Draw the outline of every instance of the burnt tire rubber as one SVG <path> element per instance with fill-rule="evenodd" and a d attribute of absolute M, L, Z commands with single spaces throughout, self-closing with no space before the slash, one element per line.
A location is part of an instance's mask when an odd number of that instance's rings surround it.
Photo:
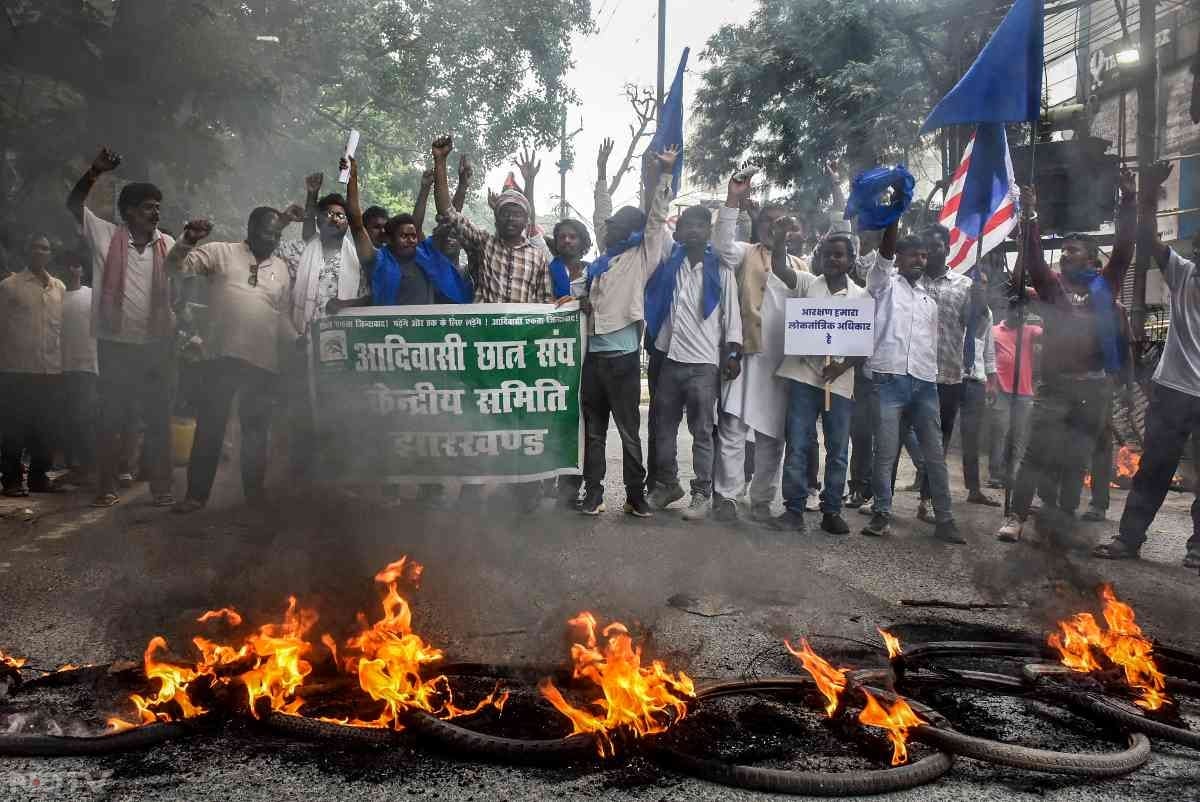
<path fill-rule="evenodd" d="M 1146 763 L 1152 753 L 1149 739 L 1142 733 L 1130 734 L 1127 749 L 1118 752 L 1104 753 L 1070 753 L 1033 748 L 975 737 L 940 727 L 922 726 L 912 730 L 912 737 L 928 745 L 964 757 L 1025 770 L 1096 778 L 1120 776 L 1132 772 Z"/>
<path fill-rule="evenodd" d="M 387 728 L 358 727 L 322 721 L 301 716 L 281 714 L 272 712 L 264 720 L 268 728 L 280 734 L 308 741 L 318 741 L 346 745 L 379 747 L 393 745 L 397 738 L 397 732 Z"/>
<path fill-rule="evenodd" d="M 1070 703 L 1089 716 L 1156 739 L 1200 750 L 1200 732 L 1185 729 L 1152 719 L 1119 701 L 1097 694 L 1071 694 Z"/>
<path fill-rule="evenodd" d="M 649 744 L 646 749 L 656 761 L 669 768 L 697 778 L 733 787 L 776 793 L 830 797 L 878 794 L 908 789 L 933 782 L 949 771 L 953 764 L 953 756 L 942 750 L 911 764 L 879 770 L 861 770 L 838 773 L 781 770 L 734 764 L 694 756 L 657 744 Z M 811 679 L 797 677 L 775 677 L 758 680 L 721 682 L 699 688 L 696 693 L 696 703 L 715 697 L 759 693 L 799 692 L 812 689 L 814 685 Z"/>
<path fill-rule="evenodd" d="M 1025 657 L 1036 658 L 1048 654 L 1044 646 L 1033 643 L 993 642 L 987 641 L 933 641 L 935 642 L 918 643 L 904 646 L 903 657 L 905 664 L 911 666 L 924 664 L 940 657 L 972 656 L 977 657 Z"/>
<path fill-rule="evenodd" d="M 422 711 L 409 711 L 403 723 L 417 735 L 423 744 L 434 743 L 449 753 L 510 763 L 528 764 L 545 763 L 565 763 L 583 759 L 595 759 L 598 755 L 597 744 L 591 736 L 578 734 L 552 739 L 518 739 L 481 733 L 435 717 Z"/>
<path fill-rule="evenodd" d="M 17 757 L 55 757 L 104 755 L 146 749 L 193 734 L 197 728 L 193 723 L 171 722 L 151 724 L 119 732 L 90 737 L 13 734 L 0 735 L 0 756 Z"/>

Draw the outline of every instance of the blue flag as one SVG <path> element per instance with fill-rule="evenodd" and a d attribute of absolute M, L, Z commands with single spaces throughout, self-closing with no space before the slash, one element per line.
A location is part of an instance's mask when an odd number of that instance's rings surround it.
<path fill-rule="evenodd" d="M 932 111 L 922 127 L 922 133 L 950 125 L 986 122 L 1009 123 L 1037 120 L 1040 114 L 1044 39 L 1043 16 L 1044 0 L 1015 0 L 1014 4 L 968 71 Z"/>
<path fill-rule="evenodd" d="M 659 114 L 657 129 L 649 147 L 654 152 L 660 152 L 668 146 L 677 146 L 681 151 L 674 165 L 673 180 L 673 193 L 678 193 L 683 170 L 683 79 L 690 48 L 685 48 L 678 66 L 676 74 Z"/>
<path fill-rule="evenodd" d="M 1016 192 L 1016 184 L 1010 160 L 1004 124 L 988 123 L 976 127 L 969 165 L 958 206 L 955 227 L 975 241 L 985 233 L 985 225 L 993 216 Z"/>

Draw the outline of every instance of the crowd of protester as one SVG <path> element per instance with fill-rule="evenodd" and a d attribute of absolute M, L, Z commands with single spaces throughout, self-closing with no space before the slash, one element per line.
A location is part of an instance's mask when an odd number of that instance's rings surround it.
<path fill-rule="evenodd" d="M 937 224 L 904 233 L 897 220 L 873 238 L 839 223 L 815 240 L 788 207 L 753 202 L 749 173 L 731 177 L 723 207 L 688 206 L 672 218 L 674 148 L 645 154 L 642 205 L 614 209 L 605 178 L 611 141 L 600 148 L 593 228 L 568 218 L 544 237 L 531 204 L 533 163 L 523 165 L 527 188 L 488 195 L 495 219 L 484 225 L 462 214 L 472 176 L 466 159 L 459 160 L 457 191 L 449 193 L 450 138 L 440 138 L 411 214 L 361 206 L 356 162 L 348 158 L 346 194 L 322 194 L 322 174 L 307 177 L 305 204 L 249 211 L 244 240 L 212 243 L 209 221 L 189 220 L 176 240 L 159 228 L 162 193 L 149 183 L 126 183 L 117 199 L 117 222 L 104 221 L 84 203 L 100 175 L 120 168 L 120 156 L 104 148 L 72 190 L 66 204 L 78 224 L 82 249 L 60 248 L 43 232 L 28 237 L 23 268 L 0 281 L 0 470 L 6 497 L 94 485 L 96 507 L 113 506 L 138 472 L 148 483 L 153 504 L 191 513 L 207 503 L 221 459 L 232 402 L 238 398 L 243 492 L 249 502 L 263 497 L 272 428 L 287 428 L 291 479 L 304 482 L 319 472 L 304 343 L 314 321 L 352 307 L 480 303 L 580 303 L 588 333 L 580 392 L 585 444 L 582 473 L 557 482 L 558 507 L 594 516 L 605 510 L 605 450 L 610 420 L 620 436 L 626 513 L 644 518 L 680 505 L 683 520 L 752 521 L 790 534 L 805 535 L 814 503 L 821 531 L 848 535 L 847 509 L 868 515 L 862 535 L 888 536 L 900 454 L 906 447 L 917 468 L 918 516 L 942 542 L 967 543 L 957 524 L 946 453 L 958 423 L 966 503 L 997 508 L 998 540 L 1056 543 L 1073 529 L 1089 469 L 1097 474 L 1087 520 L 1105 520 L 1113 441 L 1109 423 L 1115 387 L 1130 381 L 1132 358 L 1126 314 L 1115 299 L 1132 260 L 1137 216 L 1133 176 L 1122 174 L 1114 248 L 1106 260 L 1089 234 L 1065 235 L 1056 272 L 1044 258 L 1033 190 L 1023 189 L 1016 270 L 968 276 L 948 269 L 949 232 Z M 1171 292 L 1171 327 L 1154 382 L 1143 456 L 1115 538 L 1093 549 L 1097 558 L 1136 558 L 1200 418 L 1200 325 L 1194 263 L 1159 242 L 1152 257 Z M 872 356 L 834 359 L 784 355 L 786 299 L 868 297 L 876 302 Z M 205 318 L 192 400 L 196 421 L 184 496 L 175 498 L 170 429 L 184 309 L 182 279 L 206 285 Z M 685 419 L 692 447 L 690 487 L 681 483 L 676 443 Z M 642 351 L 648 360 L 649 436 L 645 451 L 641 437 Z M 522 510 L 537 506 L 544 488 L 532 483 L 512 490 Z M 1184 565 L 1200 569 L 1200 534 L 1190 540 Z M 426 237 L 424 217 L 432 194 L 437 220 Z M 443 490 L 431 483 L 418 496 L 433 501 Z M 282 237 L 291 223 L 303 224 L 300 239 Z M 71 471 L 52 482 L 56 461 Z M 588 263 L 593 231 L 599 256 Z M 1191 512 L 1200 533 L 1200 501 Z M 1007 504 L 987 491 L 1005 490 Z M 989 274 L 1007 283 L 989 288 Z M 783 513 L 771 511 L 782 492 Z"/>

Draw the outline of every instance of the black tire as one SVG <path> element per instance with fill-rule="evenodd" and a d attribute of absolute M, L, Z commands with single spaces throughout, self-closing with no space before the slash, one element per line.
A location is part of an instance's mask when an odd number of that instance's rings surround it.
<path fill-rule="evenodd" d="M 266 716 L 264 720 L 268 728 L 278 733 L 306 740 L 327 742 L 346 745 L 381 747 L 394 744 L 397 739 L 397 732 L 387 728 L 356 727 L 327 722 L 301 716 L 287 715 L 273 712 Z"/>
<path fill-rule="evenodd" d="M 912 667 L 922 665 L 940 657 L 962 656 L 1023 657 L 1038 658 L 1048 653 L 1045 646 L 1031 643 L 1027 644 L 1006 642 L 939 641 L 906 645 L 902 656 L 905 666 Z"/>
<path fill-rule="evenodd" d="M 454 754 L 497 760 L 508 763 L 563 763 L 583 759 L 594 759 L 599 754 L 596 742 L 591 736 L 579 734 L 553 739 L 517 739 L 481 733 L 435 717 L 422 711 L 410 711 L 404 723 L 427 742 L 432 742 Z"/>
<path fill-rule="evenodd" d="M 1097 778 L 1118 776 L 1130 773 L 1145 764 L 1151 753 L 1150 740 L 1140 732 L 1130 735 L 1128 748 L 1120 752 L 1102 753 L 1069 753 L 1032 748 L 975 737 L 939 727 L 923 726 L 911 731 L 914 738 L 934 747 L 964 757 L 1026 770 Z"/>
<path fill-rule="evenodd" d="M 1200 750 L 1200 732 L 1185 729 L 1154 720 L 1112 699 L 1096 694 L 1081 694 L 1069 694 L 1067 702 L 1093 717 L 1158 739 Z"/>
<path fill-rule="evenodd" d="M 843 796 L 876 794 L 902 790 L 930 783 L 945 774 L 953 765 L 953 756 L 942 751 L 911 764 L 880 770 L 865 770 L 840 773 L 790 771 L 733 764 L 688 755 L 678 750 L 652 743 L 646 747 L 651 756 L 664 765 L 687 775 L 733 787 L 777 793 L 819 796 Z M 811 689 L 814 685 L 810 679 L 798 677 L 775 677 L 757 680 L 721 682 L 698 689 L 696 695 L 697 704 L 714 697 L 742 694 L 792 692 Z"/>
<path fill-rule="evenodd" d="M 151 724 L 120 732 L 91 737 L 83 737 L 13 734 L 0 736 L 0 756 L 28 757 L 95 756 L 150 748 L 172 740 L 184 738 L 196 731 L 196 725 L 192 723 L 174 722 Z"/>

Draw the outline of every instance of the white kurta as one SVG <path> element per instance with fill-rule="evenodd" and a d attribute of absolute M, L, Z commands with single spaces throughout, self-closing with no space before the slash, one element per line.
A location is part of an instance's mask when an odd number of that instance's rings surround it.
<path fill-rule="evenodd" d="M 740 419 L 753 430 L 780 440 L 784 439 L 788 389 L 787 381 L 775 375 L 784 357 L 786 306 L 789 290 L 773 272 L 768 277 L 762 308 L 762 352 L 744 355 L 742 369 L 738 378 L 723 387 L 723 411 Z"/>

